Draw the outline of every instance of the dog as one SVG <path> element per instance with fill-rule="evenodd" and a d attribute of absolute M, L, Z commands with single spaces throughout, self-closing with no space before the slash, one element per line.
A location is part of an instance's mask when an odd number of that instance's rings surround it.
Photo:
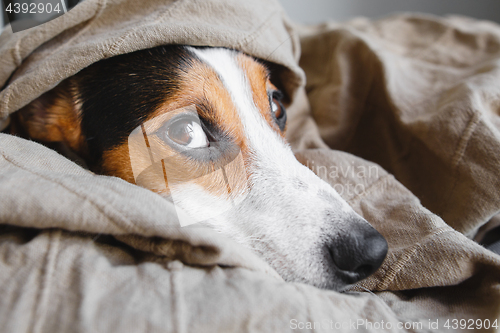
<path fill-rule="evenodd" d="M 178 45 L 168 45 L 117 56 L 99 61 L 69 78 L 22 109 L 12 117 L 12 133 L 27 137 L 76 155 L 95 173 L 119 177 L 131 183 L 146 187 L 172 201 L 182 214 L 188 215 L 254 251 L 270 264 L 287 281 L 302 282 L 326 289 L 342 290 L 374 273 L 381 265 L 388 251 L 387 241 L 347 204 L 334 189 L 297 160 L 285 139 L 287 115 L 285 107 L 289 99 L 273 84 L 271 68 L 266 62 L 232 49 Z"/>

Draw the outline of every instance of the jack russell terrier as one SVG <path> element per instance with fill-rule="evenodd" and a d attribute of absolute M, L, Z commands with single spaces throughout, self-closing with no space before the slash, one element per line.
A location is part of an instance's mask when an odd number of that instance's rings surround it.
<path fill-rule="evenodd" d="M 50 145 L 56 143 L 83 159 L 88 167 L 96 173 L 115 176 L 147 188 L 174 202 L 180 221 L 189 224 L 196 222 L 209 226 L 249 248 L 261 256 L 287 281 L 301 282 L 328 289 L 341 290 L 375 272 L 383 262 L 388 250 L 387 241 L 347 204 L 334 189 L 297 160 L 285 139 L 287 114 L 283 104 L 287 99 L 271 81 L 270 71 L 264 62 L 231 49 L 170 45 L 135 52 L 99 61 L 66 80 L 13 115 L 11 127 L 13 133 Z"/>

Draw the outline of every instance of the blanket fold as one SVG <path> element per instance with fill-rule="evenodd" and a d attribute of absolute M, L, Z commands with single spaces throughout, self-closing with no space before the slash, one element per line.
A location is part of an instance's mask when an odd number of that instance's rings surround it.
<path fill-rule="evenodd" d="M 302 38 L 303 51 L 300 63 L 308 78 L 308 96 L 322 137 L 331 148 L 344 150 L 380 164 L 420 198 L 423 204 L 457 230 L 472 238 L 479 228 L 500 211 L 499 173 L 500 165 L 500 120 L 498 110 L 499 88 L 500 28 L 495 24 L 456 17 L 441 19 L 428 16 L 400 15 L 377 22 L 360 19 L 341 25 L 322 26 L 313 31 L 305 31 Z"/>

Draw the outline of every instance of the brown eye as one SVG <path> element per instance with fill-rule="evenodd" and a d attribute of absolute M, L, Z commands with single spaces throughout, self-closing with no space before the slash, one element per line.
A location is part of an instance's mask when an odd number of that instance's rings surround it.
<path fill-rule="evenodd" d="M 166 134 L 172 141 L 180 145 L 184 146 L 188 148 L 203 148 L 209 146 L 209 142 L 207 137 L 200 124 L 192 119 L 181 119 L 173 122 L 167 129 Z"/>
<path fill-rule="evenodd" d="M 283 95 L 280 91 L 275 91 L 271 92 L 269 98 L 271 112 L 273 115 L 276 123 L 282 132 L 283 130 L 284 132 L 286 125 L 286 119 L 287 121 L 286 111 L 281 101 L 283 97 Z"/>
<path fill-rule="evenodd" d="M 277 119 L 278 119 L 283 116 L 283 112 L 280 101 L 275 98 L 273 98 L 271 102 L 271 110 Z"/>

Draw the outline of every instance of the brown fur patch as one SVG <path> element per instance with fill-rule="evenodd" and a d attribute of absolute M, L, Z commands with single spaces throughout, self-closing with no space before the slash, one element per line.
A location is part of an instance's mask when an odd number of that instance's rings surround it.
<path fill-rule="evenodd" d="M 21 134 L 32 139 L 46 143 L 59 142 L 63 142 L 74 152 L 78 154 L 83 158 L 86 156 L 87 152 L 86 144 L 81 129 L 80 109 L 77 103 L 76 94 L 70 80 L 66 80 L 50 91 L 44 94 L 14 114 L 13 119 L 15 124 L 13 134 Z M 16 129 L 20 132 L 15 133 Z"/>
<path fill-rule="evenodd" d="M 262 115 L 269 125 L 273 129 L 285 139 L 285 131 L 281 131 L 277 125 L 271 113 L 267 91 L 277 90 L 277 88 L 271 83 L 267 69 L 261 64 L 257 62 L 249 56 L 242 54 L 238 55 L 238 62 L 244 71 L 249 81 L 252 92 L 254 102 Z"/>
<path fill-rule="evenodd" d="M 172 96 L 145 121 L 144 128 L 149 142 L 145 143 L 144 136 L 138 135 L 125 144 L 103 153 L 103 170 L 108 174 L 112 174 L 161 194 L 169 194 L 168 182 L 175 183 L 189 182 L 197 185 L 213 195 L 229 199 L 247 191 L 247 176 L 245 171 L 248 158 L 248 147 L 242 124 L 230 95 L 214 70 L 201 62 L 197 62 L 180 80 L 181 92 Z M 241 153 L 234 160 L 223 162 L 223 168 L 210 162 L 204 162 L 193 159 L 175 150 L 156 136 L 155 132 L 171 119 L 188 108 L 194 109 L 198 116 L 218 126 L 227 138 L 238 146 Z M 144 171 L 139 177 L 133 177 L 134 168 Z M 136 156 L 132 162 L 129 154 L 132 150 Z M 151 156 L 153 156 L 155 166 L 151 167 Z"/>

